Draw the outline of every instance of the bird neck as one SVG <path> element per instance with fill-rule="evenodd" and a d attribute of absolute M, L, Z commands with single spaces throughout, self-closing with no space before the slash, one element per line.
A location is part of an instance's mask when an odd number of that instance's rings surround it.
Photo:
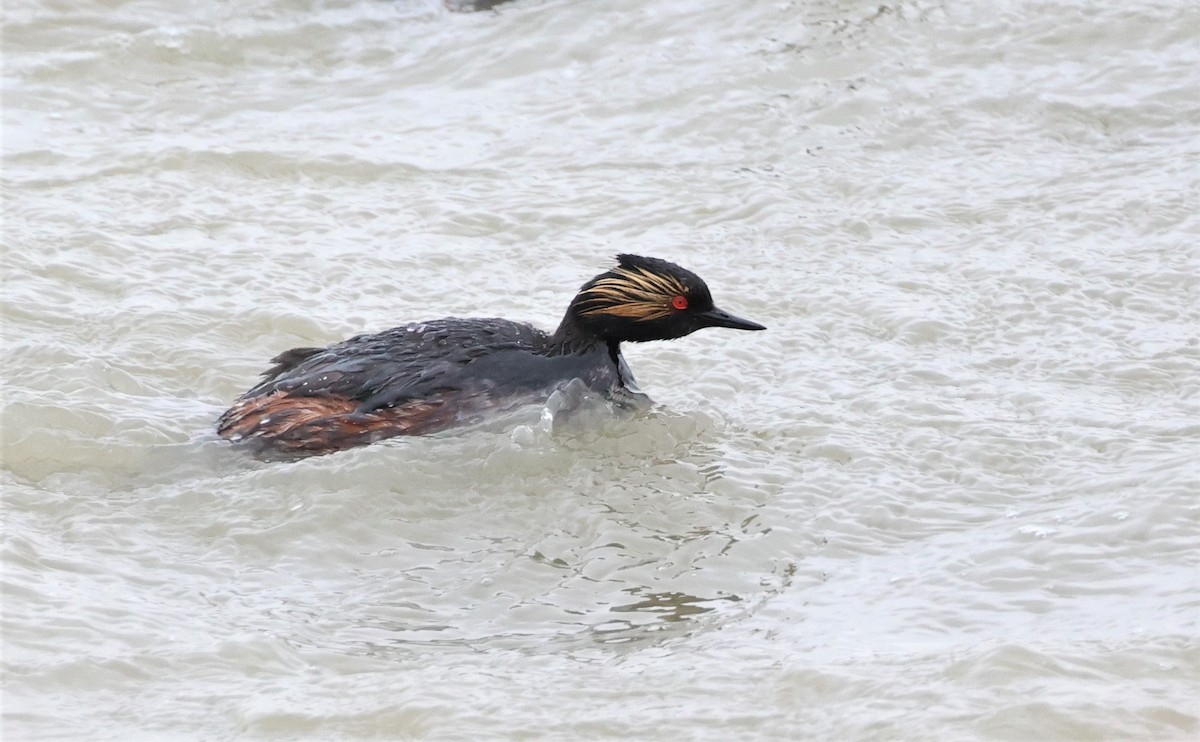
<path fill-rule="evenodd" d="M 559 325 L 549 340 L 550 355 L 559 355 L 588 352 L 607 345 L 611 356 L 615 356 L 619 351 L 619 342 L 615 340 L 606 340 L 584 326 L 580 321 L 571 307 L 567 311 Z"/>

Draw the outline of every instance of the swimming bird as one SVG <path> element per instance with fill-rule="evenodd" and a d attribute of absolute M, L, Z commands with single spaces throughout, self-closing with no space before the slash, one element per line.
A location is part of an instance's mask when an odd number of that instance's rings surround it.
<path fill-rule="evenodd" d="M 396 436 L 424 434 L 479 420 L 486 412 L 546 401 L 555 390 L 576 379 L 607 398 L 638 390 L 619 344 L 680 338 L 706 326 L 759 331 L 766 327 L 716 308 L 706 284 L 695 274 L 667 260 L 621 253 L 616 266 L 583 284 L 552 335 L 525 323 L 495 318 L 447 318 L 409 324 L 372 334 L 359 335 L 324 348 L 297 347 L 277 355 L 259 383 L 242 395 L 216 422 L 220 437 L 250 446 L 262 455 L 291 458 L 331 453 Z"/>

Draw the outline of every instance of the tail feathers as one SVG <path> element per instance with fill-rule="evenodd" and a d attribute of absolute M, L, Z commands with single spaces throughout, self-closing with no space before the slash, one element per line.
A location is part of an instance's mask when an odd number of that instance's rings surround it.
<path fill-rule="evenodd" d="M 311 347 L 297 347 L 283 352 L 271 359 L 273 366 L 261 374 L 264 380 L 272 380 L 285 372 L 290 370 L 314 355 L 321 352 L 325 348 Z"/>

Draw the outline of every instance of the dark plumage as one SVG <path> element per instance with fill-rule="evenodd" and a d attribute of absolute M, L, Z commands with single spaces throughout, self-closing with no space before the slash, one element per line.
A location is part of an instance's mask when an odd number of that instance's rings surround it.
<path fill-rule="evenodd" d="M 707 326 L 761 331 L 764 327 L 717 310 L 703 281 L 696 275 L 666 260 L 619 254 L 618 266 L 583 285 L 553 336 L 527 324 L 501 319 L 440 319 L 353 337 L 325 348 L 296 348 L 278 355 L 260 383 L 241 396 L 218 420 L 217 433 L 227 439 L 251 444 L 260 451 L 291 457 L 329 453 L 395 436 L 430 433 L 479 419 L 487 412 L 546 400 L 554 390 L 577 377 L 593 390 L 610 397 L 637 387 L 619 349 L 620 342 L 678 338 Z"/>

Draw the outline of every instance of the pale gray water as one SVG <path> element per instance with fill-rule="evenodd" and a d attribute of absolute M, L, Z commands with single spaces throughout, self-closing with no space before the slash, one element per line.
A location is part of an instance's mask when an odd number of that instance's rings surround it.
<path fill-rule="evenodd" d="M 1194 739 L 1200 732 L 1200 13 L 1195 2 L 912 3 L 520 0 L 493 13 L 451 14 L 435 1 L 17 2 L 4 6 L 4 739 L 454 738 L 823 739 Z M 290 465 L 249 462 L 212 439 L 211 422 L 279 350 L 452 313 L 519 318 L 552 328 L 576 287 L 622 250 L 672 258 L 706 277 L 724 308 L 769 325 L 768 333 L 708 332 L 626 350 L 640 383 L 660 406 L 633 421 L 596 416 L 553 428 L 536 408 L 476 431 L 392 443 Z"/>

